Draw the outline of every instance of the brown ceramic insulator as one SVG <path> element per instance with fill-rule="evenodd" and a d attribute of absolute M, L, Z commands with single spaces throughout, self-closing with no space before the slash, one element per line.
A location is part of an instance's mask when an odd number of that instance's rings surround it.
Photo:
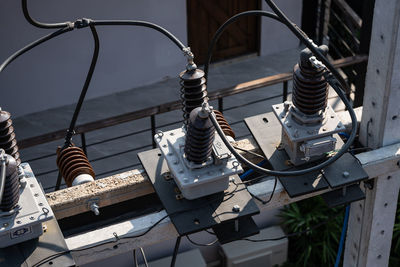
<path fill-rule="evenodd" d="M 20 156 L 18 149 L 16 137 L 12 123 L 11 116 L 9 112 L 0 110 L 0 148 L 4 149 L 6 153 L 7 154 L 13 156 L 16 161 L 18 166 L 21 163 Z"/>
<path fill-rule="evenodd" d="M 191 111 L 197 107 L 201 107 L 205 100 L 207 96 L 206 83 L 204 76 L 204 72 L 200 69 L 197 68 L 192 70 L 186 70 L 180 73 L 180 78 L 182 106 L 184 120 L 185 126 L 188 122 L 189 117 Z"/>
<path fill-rule="evenodd" d="M 19 181 L 18 168 L 18 164 L 14 158 L 11 155 L 7 155 L 6 174 L 3 197 L 2 197 L 0 206 L 0 210 L 5 211 L 9 211 L 16 207 L 18 203 L 19 199 Z"/>
<path fill-rule="evenodd" d="M 68 187 L 71 187 L 74 180 L 78 175 L 84 174 L 88 174 L 95 178 L 95 174 L 93 169 L 82 149 L 73 145 L 70 147 L 68 147 L 62 150 L 60 147 L 57 150 L 57 165 Z"/>
<path fill-rule="evenodd" d="M 225 135 L 232 137 L 233 139 L 235 138 L 235 134 L 231 127 L 221 112 L 217 110 L 213 110 L 217 120 L 223 131 Z"/>

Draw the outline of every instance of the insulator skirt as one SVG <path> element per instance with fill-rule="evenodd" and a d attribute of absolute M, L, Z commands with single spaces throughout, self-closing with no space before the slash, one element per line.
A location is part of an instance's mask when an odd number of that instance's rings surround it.
<path fill-rule="evenodd" d="M 214 141 L 215 133 L 215 129 L 209 117 L 201 118 L 198 113 L 203 109 L 199 107 L 195 109 L 190 113 L 190 117 L 188 126 L 187 131 L 185 147 L 185 153 L 188 160 L 198 164 L 205 163 L 212 154 L 212 146 Z"/>
<path fill-rule="evenodd" d="M 8 161 L 7 165 L 6 166 L 6 177 L 3 196 L 1 202 L 0 206 L 0 210 L 5 211 L 9 211 L 16 207 L 18 203 L 19 199 L 19 185 L 18 164 L 14 157 L 7 155 Z"/>
<path fill-rule="evenodd" d="M 181 82 L 180 80 L 181 90 L 182 109 L 183 113 L 184 122 L 186 125 L 191 111 L 197 107 L 201 107 L 205 100 L 207 96 L 206 83 L 204 76 L 204 72 L 200 69 L 189 70 L 191 71 L 185 70 L 180 74 Z"/>
<path fill-rule="evenodd" d="M 18 166 L 21 162 L 19 151 L 17 144 L 16 136 L 14 132 L 14 127 L 12 126 L 12 122 L 10 113 L 5 111 L 0 111 L 0 148 L 4 149 L 6 153 L 7 154 L 13 156 L 16 161 Z"/>
<path fill-rule="evenodd" d="M 214 110 L 214 113 L 218 122 L 221 127 L 221 128 L 225 134 L 225 135 L 230 136 L 234 139 L 235 138 L 235 134 L 231 127 L 221 112 L 217 110 Z"/>
<path fill-rule="evenodd" d="M 75 146 L 71 146 L 64 149 L 58 148 L 57 153 L 57 165 L 68 187 L 71 187 L 74 180 L 78 175 L 84 174 L 88 174 L 95 178 L 95 174 L 93 169 L 89 161 L 81 148 Z"/>
<path fill-rule="evenodd" d="M 298 63 L 294 68 L 293 79 L 293 85 L 292 100 L 294 105 L 302 112 L 308 115 L 311 115 L 325 109 L 327 105 L 328 93 L 328 89 L 327 82 L 323 76 L 321 71 L 299 67 Z"/>

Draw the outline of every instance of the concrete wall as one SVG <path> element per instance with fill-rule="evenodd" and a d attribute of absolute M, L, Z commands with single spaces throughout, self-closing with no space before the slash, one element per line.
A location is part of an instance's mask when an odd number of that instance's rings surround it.
<path fill-rule="evenodd" d="M 67 33 L 34 49 L 13 62 L 0 75 L 0 107 L 11 112 L 15 117 L 73 103 L 78 99 L 91 59 L 93 44 L 89 29 L 82 29 Z M 87 95 L 87 99 L 106 95 L 162 80 L 168 77 L 176 77 L 185 65 L 185 59 L 175 45 L 159 33 L 146 28 L 126 26 L 98 27 L 101 43 L 99 60 Z M 112 1 L 100 0 L 70 1 L 38 0 L 29 2 L 32 16 L 43 22 L 59 22 L 84 17 L 96 19 L 130 19 L 147 20 L 161 25 L 176 35 L 183 43 L 187 45 L 186 10 L 186 0 L 161 1 L 157 0 L 116 0 Z M 0 62 L 4 61 L 8 56 L 28 43 L 48 33 L 53 30 L 38 29 L 27 23 L 23 17 L 20 0 L 1 0 L 0 5 Z M 283 26 L 269 19 L 262 19 L 261 56 L 296 47 L 298 43 Z M 301 1 L 280 0 L 276 3 L 296 22 L 300 23 L 301 13 Z M 266 9 L 264 2 L 262 9 Z"/>

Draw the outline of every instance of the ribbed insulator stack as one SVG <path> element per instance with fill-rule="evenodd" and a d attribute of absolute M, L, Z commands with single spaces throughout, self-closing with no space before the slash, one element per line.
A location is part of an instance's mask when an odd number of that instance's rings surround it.
<path fill-rule="evenodd" d="M 205 100 L 207 96 L 206 84 L 206 80 L 204 77 L 205 73 L 201 69 L 195 68 L 194 69 L 186 70 L 180 73 L 180 78 L 182 106 L 183 113 L 184 123 L 187 124 L 191 111 L 197 107 L 201 107 Z"/>
<path fill-rule="evenodd" d="M 217 110 L 213 110 L 214 113 L 219 124 L 225 135 L 232 137 L 233 139 L 235 138 L 235 134 L 231 127 L 221 112 Z"/>
<path fill-rule="evenodd" d="M 6 153 L 6 154 L 10 155 L 14 158 L 18 165 L 21 163 L 20 156 L 18 149 L 17 143 L 16 136 L 14 132 L 14 127 L 12 126 L 12 122 L 10 113 L 6 111 L 2 111 L 0 108 L 0 148 L 4 149 Z"/>
<path fill-rule="evenodd" d="M 57 165 L 68 187 L 86 182 L 93 181 L 95 177 L 94 171 L 91 165 L 82 149 L 73 145 L 62 150 L 60 147 L 57 150 Z M 74 180 L 78 177 L 80 178 L 80 182 L 78 183 Z"/>
<path fill-rule="evenodd" d="M 185 150 L 186 158 L 190 161 L 199 164 L 206 162 L 212 155 L 212 146 L 214 141 L 215 133 L 215 129 L 210 119 L 209 118 L 208 113 L 203 111 L 201 107 L 197 107 L 190 114 L 186 137 Z"/>
<path fill-rule="evenodd" d="M 13 157 L 9 155 L 4 155 L 7 157 L 6 170 L 6 175 L 3 196 L 1 200 L 0 209 L 5 212 L 11 210 L 17 206 L 19 199 L 19 184 L 18 165 L 17 161 Z"/>
<path fill-rule="evenodd" d="M 311 65 L 309 59 L 312 55 L 311 51 L 307 48 L 301 52 L 300 62 L 294 66 L 293 81 L 293 91 L 292 100 L 297 109 L 304 113 L 304 114 L 311 115 L 315 114 L 325 109 L 327 105 L 328 93 L 328 89 L 327 82 L 323 76 L 324 69 L 317 69 Z M 327 51 L 324 45 L 320 50 Z"/>

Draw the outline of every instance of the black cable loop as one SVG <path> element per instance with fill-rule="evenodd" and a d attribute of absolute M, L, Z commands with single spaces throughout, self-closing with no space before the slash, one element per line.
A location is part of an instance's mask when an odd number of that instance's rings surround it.
<path fill-rule="evenodd" d="M 67 27 L 71 22 L 53 23 L 43 23 L 36 20 L 30 16 L 27 4 L 27 0 L 22 0 L 22 8 L 25 19 L 33 26 L 45 29 L 62 28 Z"/>
<path fill-rule="evenodd" d="M 214 47 L 222 34 L 228 26 L 239 19 L 239 18 L 249 16 L 263 16 L 271 18 L 276 20 L 282 23 L 281 19 L 275 14 L 274 14 L 270 12 L 257 10 L 253 10 L 249 11 L 246 11 L 235 15 L 226 21 L 225 21 L 223 25 L 220 26 L 214 35 L 212 40 L 209 46 L 207 56 L 207 60 L 204 66 L 204 68 L 206 83 L 208 82 L 208 78 L 209 66 L 210 65 Z"/>
<path fill-rule="evenodd" d="M 356 136 L 357 126 L 357 118 L 353 109 L 340 87 L 342 84 L 343 79 L 335 68 L 315 46 L 307 36 L 303 32 L 298 30 L 298 27 L 287 19 L 279 9 L 275 6 L 271 0 L 265 0 L 268 2 L 272 2 L 275 8 L 271 7 L 276 14 L 264 11 L 248 11 L 237 14 L 226 21 L 224 23 L 217 31 L 214 36 L 208 50 L 208 57 L 205 66 L 205 76 L 207 80 L 209 65 L 211 60 L 213 48 L 221 35 L 226 28 L 241 17 L 246 16 L 264 16 L 272 18 L 284 24 L 314 53 L 315 53 L 316 57 L 324 63 L 327 69 L 331 71 L 331 74 L 325 71 L 324 75 L 328 82 L 336 92 L 345 105 L 350 115 L 352 122 L 352 130 L 350 136 L 347 141 L 338 152 L 334 156 L 323 162 L 312 167 L 300 170 L 290 171 L 276 171 L 263 168 L 256 165 L 246 159 L 238 153 L 226 138 L 221 128 L 216 120 L 215 115 L 211 111 L 210 116 L 211 120 L 224 143 L 233 154 L 242 162 L 253 169 L 254 171 L 272 176 L 297 176 L 320 170 L 337 160 L 347 151 L 353 142 Z M 344 84 L 346 86 L 345 81 Z"/>

